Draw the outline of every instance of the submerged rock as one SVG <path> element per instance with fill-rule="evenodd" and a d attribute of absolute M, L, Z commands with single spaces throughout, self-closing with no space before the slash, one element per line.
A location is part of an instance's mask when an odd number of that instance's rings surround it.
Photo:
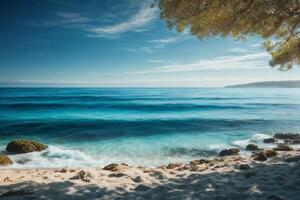
<path fill-rule="evenodd" d="M 237 148 L 229 148 L 231 149 L 226 149 L 222 150 L 219 154 L 219 156 L 223 156 L 221 157 L 225 156 L 238 155 L 238 153 L 241 151 Z"/>
<path fill-rule="evenodd" d="M 268 139 L 264 139 L 263 142 L 266 143 L 275 143 L 279 141 L 273 138 L 266 138 Z"/>
<path fill-rule="evenodd" d="M 278 151 L 293 151 L 294 149 L 287 145 L 282 144 L 280 145 L 276 146 L 278 147 L 273 148 L 273 150 Z"/>
<path fill-rule="evenodd" d="M 260 150 L 257 145 L 253 144 L 249 144 L 246 146 L 246 150 L 254 151 L 259 150 Z"/>
<path fill-rule="evenodd" d="M 25 140 L 16 140 L 11 142 L 7 145 L 6 150 L 7 152 L 19 154 L 22 153 L 26 153 L 42 151 L 46 149 L 47 147 L 47 146 L 41 143 L 35 141 Z"/>
<path fill-rule="evenodd" d="M 0 155 L 0 166 L 5 166 L 13 164 L 13 162 L 9 157 L 2 155 Z"/>

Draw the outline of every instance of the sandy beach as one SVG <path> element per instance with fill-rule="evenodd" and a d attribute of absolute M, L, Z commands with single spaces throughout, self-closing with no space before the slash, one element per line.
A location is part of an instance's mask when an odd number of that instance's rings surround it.
<path fill-rule="evenodd" d="M 81 169 L 64 168 L 60 169 L 2 169 L 0 175 L 0 199 L 14 200 L 23 199 L 46 199 L 50 200 L 65 199 L 171 199 L 257 199 L 284 200 L 299 199 L 300 191 L 300 150 L 294 150 L 292 151 L 278 151 L 277 156 L 270 157 L 267 161 L 263 162 L 257 161 L 249 157 L 237 156 L 231 156 L 206 160 L 195 160 L 185 164 L 172 164 L 155 168 L 133 167 L 122 164 L 113 164 L 101 169 L 93 169 L 89 168 Z"/>

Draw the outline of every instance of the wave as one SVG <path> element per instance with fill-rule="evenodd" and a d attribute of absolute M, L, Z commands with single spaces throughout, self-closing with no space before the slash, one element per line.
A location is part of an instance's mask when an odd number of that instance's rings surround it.
<path fill-rule="evenodd" d="M 158 112 L 167 111 L 171 112 L 178 111 L 201 110 L 226 109 L 249 109 L 241 104 L 240 106 L 234 105 L 206 105 L 196 104 L 178 103 L 170 104 L 172 103 L 150 104 L 127 103 L 119 104 L 114 104 L 110 103 L 106 104 L 88 103 L 81 102 L 83 103 L 20 103 L 0 104 L 0 109 L 26 110 L 55 109 L 77 109 L 75 110 L 84 109 L 102 109 L 100 110 L 106 109 L 123 110 L 146 111 L 160 111 Z"/>
<path fill-rule="evenodd" d="M 241 97 L 150 97 L 152 96 L 146 97 L 122 96 L 102 96 L 94 95 L 96 96 L 88 95 L 76 95 L 72 96 L 19 96 L 21 97 L 15 96 L 10 97 L 8 96 L 2 96 L 1 102 L 2 101 L 9 101 L 7 102 L 14 101 L 19 102 L 26 101 L 24 102 L 45 101 L 80 101 L 84 100 L 94 102 L 92 101 L 100 102 L 105 101 L 103 102 L 109 101 L 107 102 L 116 101 L 162 101 L 195 100 L 240 100 L 251 99 L 253 98 Z"/>
<path fill-rule="evenodd" d="M 228 132 L 229 136 L 232 133 L 243 131 L 268 131 L 276 129 L 280 130 L 284 128 L 287 129 L 291 127 L 299 127 L 299 120 L 272 120 L 248 119 L 242 120 L 226 119 L 228 120 L 220 119 L 163 119 L 159 120 L 136 120 L 132 121 L 128 120 L 34 120 L 30 121 L 26 120 L 0 120 L 0 131 L 2 136 L 11 137 L 15 137 L 26 134 L 27 137 L 32 136 L 36 136 L 48 138 L 58 138 L 64 141 L 81 141 L 79 140 L 91 141 L 97 139 L 102 139 L 129 136 L 142 136 L 163 134 L 184 133 L 193 134 L 191 133 L 203 134 L 207 132 Z"/>
<path fill-rule="evenodd" d="M 97 162 L 97 159 L 93 158 L 93 157 L 78 150 L 66 149 L 68 148 L 53 146 L 49 146 L 47 150 L 40 152 L 36 152 L 24 154 L 8 155 L 13 160 L 14 164 L 8 168 L 50 168 L 71 167 L 83 167 L 102 166 L 101 162 Z"/>

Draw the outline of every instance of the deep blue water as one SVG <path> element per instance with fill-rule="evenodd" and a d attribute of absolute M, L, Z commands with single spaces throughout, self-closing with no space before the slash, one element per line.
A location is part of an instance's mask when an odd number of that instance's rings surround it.
<path fill-rule="evenodd" d="M 261 139 L 277 132 L 300 132 L 300 89 L 258 89 L 208 88 L 136 89 L 132 88 L 112 89 L 82 88 L 1 88 L 0 93 L 0 148 L 4 151 L 6 143 L 12 140 L 24 138 L 39 140 L 51 146 L 46 152 L 12 156 L 15 162 L 29 157 L 31 161 L 24 164 L 15 164 L 14 167 L 42 167 L 79 166 L 101 166 L 114 162 L 124 162 L 134 165 L 144 165 L 153 166 L 173 162 L 184 162 L 198 157 L 214 156 L 222 148 L 230 146 L 237 146 L 244 147 L 248 141 L 259 143 Z"/>

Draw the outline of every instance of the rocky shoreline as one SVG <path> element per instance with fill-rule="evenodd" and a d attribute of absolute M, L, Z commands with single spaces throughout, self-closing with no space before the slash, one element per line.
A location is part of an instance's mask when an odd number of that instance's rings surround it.
<path fill-rule="evenodd" d="M 125 163 L 108 165 L 101 169 L 91 168 L 80 169 L 76 168 L 46 169 L 2 169 L 0 175 L 0 199 L 49 199 L 172 199 L 252 199 L 289 200 L 297 199 L 300 194 L 300 150 L 293 147 L 300 142 L 300 134 L 284 134 L 280 133 L 262 141 L 273 145 L 271 149 L 263 149 L 253 144 L 248 144 L 245 149 L 253 153 L 248 157 L 239 155 L 239 149 L 235 148 L 225 149 L 219 152 L 219 156 L 211 159 L 204 159 L 194 160 L 189 163 L 173 163 L 163 166 L 152 168 L 129 166 Z M 11 153 L 21 153 L 37 151 L 41 151 L 48 146 L 32 141 L 14 141 L 7 150 Z M 5 160 L 7 156 L 0 156 L 0 163 Z"/>

